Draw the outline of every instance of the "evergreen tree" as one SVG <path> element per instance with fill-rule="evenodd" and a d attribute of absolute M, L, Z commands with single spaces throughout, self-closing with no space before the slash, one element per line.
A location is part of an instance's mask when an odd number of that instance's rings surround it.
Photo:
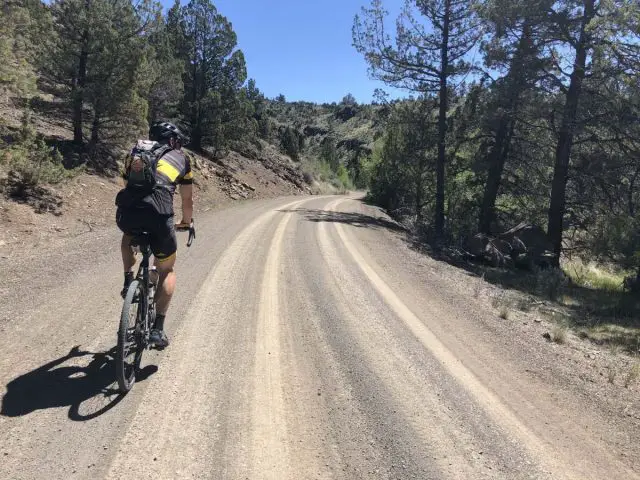
<path fill-rule="evenodd" d="M 554 63 L 547 73 L 552 81 L 552 86 L 562 92 L 564 99 L 559 126 L 548 220 L 548 234 L 556 256 L 555 261 L 559 266 L 562 245 L 567 199 L 566 195 L 570 164 L 575 138 L 584 126 L 587 113 L 579 108 L 586 80 L 593 82 L 599 78 L 603 80 L 618 75 L 635 75 L 633 68 L 638 66 L 640 55 L 639 28 L 640 4 L 626 0 L 565 0 L 554 3 L 547 13 L 555 21 L 549 42 Z M 570 64 L 558 55 L 558 49 L 568 49 L 568 58 L 574 59 Z"/>
<path fill-rule="evenodd" d="M 349 106 L 356 106 L 357 102 L 354 96 L 350 93 L 348 93 L 348 94 L 344 96 L 341 102 L 341 104 Z"/>
<path fill-rule="evenodd" d="M 298 136 L 295 131 L 295 130 L 287 126 L 282 133 L 281 141 L 281 145 L 284 152 L 288 155 L 295 161 L 299 161 L 300 147 Z"/>
<path fill-rule="evenodd" d="M 183 114 L 191 130 L 193 148 L 198 150 L 209 144 L 216 149 L 222 148 L 227 140 L 226 134 L 229 130 L 224 124 L 236 120 L 239 112 L 237 95 L 246 78 L 246 69 L 244 57 L 241 51 L 236 49 L 237 39 L 230 22 L 223 16 L 219 14 L 210 0 L 191 0 L 182 12 L 187 49 L 186 65 L 184 77 L 185 97 L 183 104 Z"/>
<path fill-rule="evenodd" d="M 28 0 L 30 1 L 21 1 L 5 2 L 0 10 L 0 63 L 0 95 L 4 103 L 8 103 L 11 97 L 22 99 L 28 97 L 37 91 L 36 82 L 40 48 L 48 40 L 52 28 L 50 15 L 44 6 L 38 1 Z"/>
<path fill-rule="evenodd" d="M 72 119 L 75 144 L 81 145 L 85 142 L 83 129 L 86 118 L 85 108 L 89 106 L 92 110 L 91 142 L 95 147 L 101 128 L 108 123 L 113 124 L 129 117 L 121 113 L 134 114 L 145 106 L 135 90 L 138 66 L 142 63 L 144 48 L 144 39 L 141 35 L 154 16 L 154 6 L 147 0 L 134 6 L 127 0 L 58 0 L 51 4 L 56 34 L 52 43 L 46 71 L 52 81 L 65 86 L 73 111 Z"/>
<path fill-rule="evenodd" d="M 472 67 L 466 60 L 467 55 L 477 43 L 481 35 L 477 18 L 469 0 L 419 0 L 408 2 L 397 23 L 395 43 L 387 35 L 384 26 L 385 13 L 381 0 L 372 0 L 371 7 L 363 10 L 363 17 L 356 16 L 353 31 L 353 39 L 355 48 L 365 56 L 373 76 L 391 85 L 412 90 L 423 94 L 437 93 L 439 100 L 438 129 L 438 155 L 436 165 L 437 182 L 434 221 L 436 236 L 441 239 L 444 232 L 445 210 L 445 178 L 447 127 L 447 117 L 450 89 L 455 86 L 452 81 L 468 73 Z"/>
<path fill-rule="evenodd" d="M 491 144 L 484 157 L 487 173 L 479 219 L 479 231 L 490 234 L 495 218 L 495 206 L 506 162 L 509 157 L 516 126 L 526 92 L 534 87 L 545 64 L 541 56 L 542 45 L 546 42 L 547 26 L 546 13 L 553 0 L 522 0 L 518 1 L 506 0 L 491 0 L 484 3 L 481 13 L 490 33 L 483 47 L 486 67 L 503 73 L 491 86 L 491 99 L 486 109 L 484 130 L 491 136 Z"/>
<path fill-rule="evenodd" d="M 151 3 L 139 3 L 135 9 L 129 0 L 107 1 L 100 8 L 104 23 L 99 38 L 101 44 L 110 46 L 94 56 L 93 60 L 89 67 L 89 82 L 86 88 L 86 101 L 92 112 L 90 151 L 94 151 L 102 135 L 108 135 L 113 143 L 118 143 L 122 136 L 126 137 L 136 133 L 140 134 L 147 131 L 147 102 L 144 95 L 149 91 L 153 78 L 147 55 L 152 52 L 147 46 L 146 40 L 141 34 L 144 30 L 153 28 L 152 23 L 155 16 Z"/>
<path fill-rule="evenodd" d="M 180 2 L 176 0 L 173 6 L 168 10 L 166 19 L 159 19 L 149 37 L 149 47 L 147 54 L 149 81 L 147 97 L 149 105 L 149 122 L 166 119 L 178 119 L 184 91 L 182 78 L 186 65 L 186 42 Z"/>
<path fill-rule="evenodd" d="M 320 157 L 322 161 L 326 163 L 333 172 L 337 172 L 338 168 L 340 164 L 339 158 L 337 150 L 335 137 L 330 133 L 323 141 L 321 145 L 321 153 Z"/>

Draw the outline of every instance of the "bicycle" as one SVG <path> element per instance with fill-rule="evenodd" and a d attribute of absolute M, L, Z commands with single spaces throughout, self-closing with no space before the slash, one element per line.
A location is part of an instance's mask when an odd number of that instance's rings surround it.
<path fill-rule="evenodd" d="M 137 273 L 130 285 L 125 296 L 118 331 L 116 358 L 117 380 L 120 391 L 124 393 L 130 391 L 135 381 L 144 350 L 150 348 L 149 338 L 151 331 L 154 327 L 153 322 L 155 318 L 155 296 L 159 278 L 155 266 L 150 266 L 150 258 L 152 254 L 149 242 L 149 233 L 143 231 L 133 236 L 130 245 L 142 254 L 142 259 Z M 188 228 L 178 228 L 177 231 L 189 231 L 189 236 L 186 247 L 190 247 L 196 235 L 193 220 Z"/>

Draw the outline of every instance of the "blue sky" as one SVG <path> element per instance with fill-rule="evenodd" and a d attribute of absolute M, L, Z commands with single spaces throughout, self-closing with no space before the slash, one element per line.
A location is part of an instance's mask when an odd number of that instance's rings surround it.
<path fill-rule="evenodd" d="M 274 97 L 282 92 L 288 100 L 303 100 L 319 102 L 339 102 L 346 93 L 352 93 L 359 102 L 370 102 L 375 88 L 384 88 L 395 96 L 399 96 L 380 82 L 368 79 L 366 62 L 352 45 L 351 28 L 355 14 L 359 13 L 361 7 L 370 4 L 368 0 L 212 0 L 219 12 L 230 20 L 238 36 L 238 44 L 245 54 L 249 78 L 255 78 L 258 88 L 268 97 Z M 384 0 L 385 9 L 394 12 L 398 12 L 403 0 Z M 173 0 L 161 0 L 166 7 L 172 4 Z M 189 0 L 181 0 L 184 5 Z"/>

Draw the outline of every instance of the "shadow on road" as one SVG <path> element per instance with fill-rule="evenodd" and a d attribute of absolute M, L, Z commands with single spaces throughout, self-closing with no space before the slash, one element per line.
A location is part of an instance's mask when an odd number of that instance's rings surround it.
<path fill-rule="evenodd" d="M 312 222 L 324 222 L 341 223 L 357 227 L 366 228 L 372 228 L 385 229 L 400 232 L 407 231 L 403 226 L 384 217 L 379 217 L 353 212 L 342 212 L 300 208 L 291 210 L 278 210 L 287 213 L 297 213 L 305 217 L 306 220 Z"/>
<path fill-rule="evenodd" d="M 68 418 L 74 421 L 84 421 L 93 419 L 105 413 L 117 405 L 124 397 L 115 386 L 115 357 L 116 347 L 106 352 L 94 352 L 80 351 L 77 345 L 68 354 L 16 378 L 7 384 L 0 414 L 9 417 L 25 416 L 37 410 L 69 406 Z M 157 366 L 150 365 L 143 368 L 136 378 L 138 382 L 144 380 L 157 371 Z M 83 359 L 82 363 L 75 360 L 71 365 L 63 365 L 73 359 Z"/>

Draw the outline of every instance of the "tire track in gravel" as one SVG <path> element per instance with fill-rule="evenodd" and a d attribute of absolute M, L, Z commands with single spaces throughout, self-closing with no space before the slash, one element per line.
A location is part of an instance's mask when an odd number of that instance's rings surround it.
<path fill-rule="evenodd" d="M 546 470 L 553 472 L 555 478 L 560 478 L 580 480 L 585 476 L 568 471 L 566 466 L 558 457 L 558 452 L 552 450 L 549 445 L 536 436 L 521 422 L 510 408 L 503 404 L 500 398 L 482 384 L 476 376 L 459 361 L 455 356 L 408 307 L 401 300 L 395 293 L 365 260 L 346 234 L 344 226 L 336 222 L 334 227 L 345 249 L 354 260 L 372 285 L 387 304 L 426 348 L 442 365 L 453 378 L 470 393 L 497 425 L 499 425 L 519 440 L 519 441 Z M 342 199 L 330 203 L 326 209 L 330 211 L 336 211 L 338 206 L 346 200 Z"/>
<path fill-rule="evenodd" d="M 283 386 L 281 366 L 282 356 L 280 345 L 280 318 L 279 295 L 284 233 L 294 213 L 287 212 L 280 221 L 270 245 L 264 272 L 260 298 L 256 341 L 254 398 L 252 411 L 253 419 L 253 474 L 250 478 L 260 478 L 276 480 L 290 478 L 289 457 L 286 444 L 287 438 L 286 415 L 283 397 Z"/>
<path fill-rule="evenodd" d="M 227 248 L 213 268 L 196 297 L 196 301 L 188 311 L 181 330 L 175 333 L 173 342 L 160 363 L 160 369 L 147 389 L 140 408 L 132 420 L 106 476 L 111 479 L 120 479 L 124 471 L 142 478 L 212 478 L 211 469 L 222 468 L 225 459 L 210 459 L 211 446 L 224 440 L 212 426 L 225 423 L 220 417 L 226 413 L 214 410 L 213 406 L 223 400 L 216 397 L 227 394 L 211 388 L 219 369 L 223 368 L 216 360 L 212 347 L 221 345 L 225 328 L 232 328 L 230 319 L 224 319 L 225 308 L 239 295 L 251 299 L 252 293 L 228 284 L 243 271 L 255 268 L 254 245 L 262 232 L 279 212 L 275 210 L 263 214 L 246 227 Z M 285 204 L 281 209 L 293 208 L 309 199 Z M 147 461 L 141 462 L 136 451 L 149 453 Z M 219 329 L 210 323 L 213 318 L 219 319 Z M 179 450 L 179 457 L 173 454 Z"/>
<path fill-rule="evenodd" d="M 518 417 L 516 413 L 499 395 L 483 384 L 481 380 L 455 356 L 429 328 L 400 298 L 360 253 L 343 225 L 336 221 L 335 230 L 345 249 L 355 261 L 378 293 L 408 328 L 443 366 L 455 380 L 473 396 L 485 412 L 492 418 L 496 425 L 502 428 L 534 457 L 543 469 L 552 473 L 553 478 L 582 479 L 598 479 L 611 475 L 615 478 L 639 478 L 638 474 L 621 463 L 608 451 L 592 439 L 580 437 L 583 443 L 558 445 L 554 438 L 542 436 Z M 541 410 L 534 416 L 537 422 L 543 423 L 549 414 L 557 418 L 562 418 L 562 410 L 550 412 Z M 327 207 L 328 211 L 336 211 L 339 205 L 349 199 L 342 199 L 331 202 Z M 437 315 L 438 311 L 433 311 L 429 314 Z"/>

